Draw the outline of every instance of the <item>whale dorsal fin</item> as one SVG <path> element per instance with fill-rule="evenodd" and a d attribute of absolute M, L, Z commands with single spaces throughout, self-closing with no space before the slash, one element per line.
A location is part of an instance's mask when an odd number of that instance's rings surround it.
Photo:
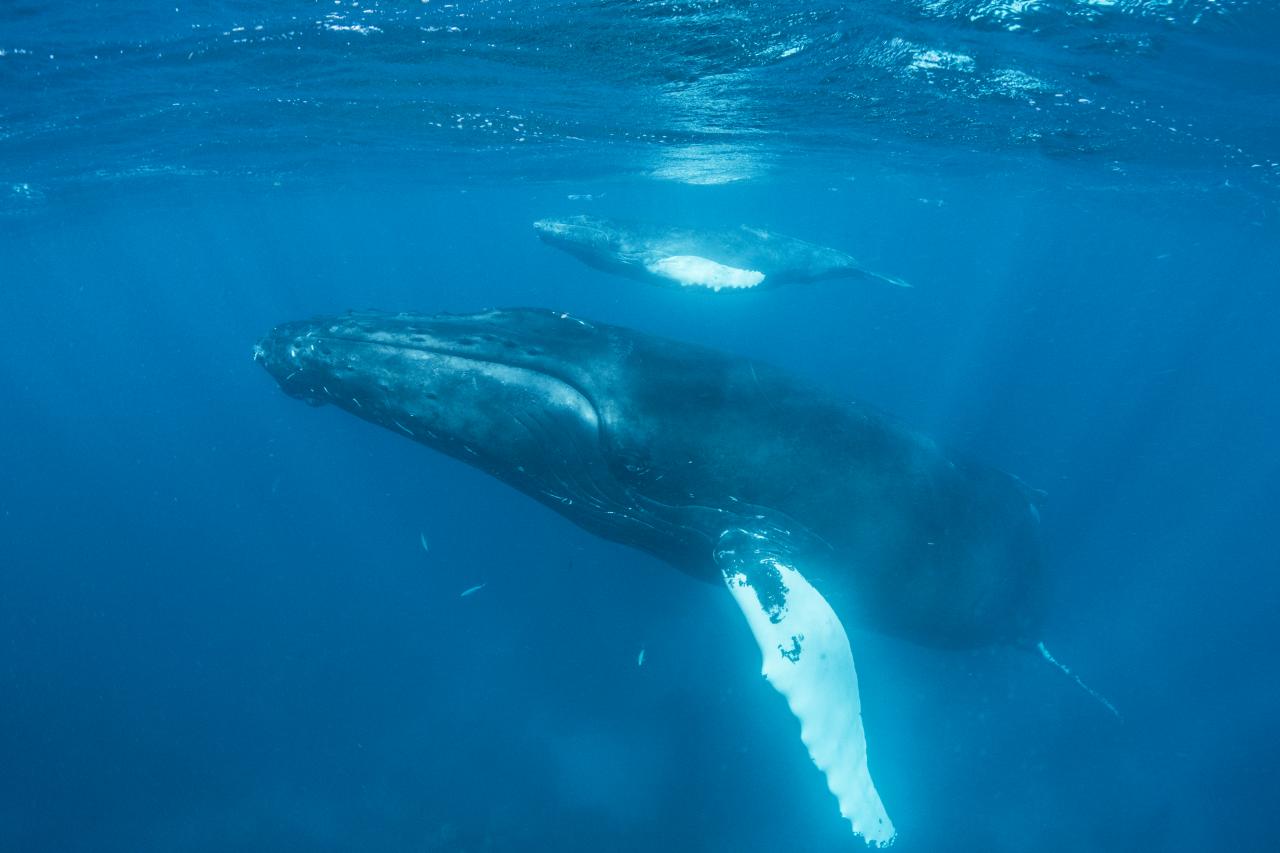
<path fill-rule="evenodd" d="M 646 263 L 646 268 L 651 274 L 667 279 L 683 286 L 694 286 L 705 287 L 715 291 L 726 289 L 750 289 L 761 283 L 765 277 L 764 273 L 754 270 L 743 269 L 723 264 L 704 257 L 693 255 L 673 255 Z"/>
<path fill-rule="evenodd" d="M 736 529 L 722 534 L 715 557 L 724 579 L 758 643 L 763 656 L 763 675 L 787 700 L 791 710 L 801 723 L 801 738 L 815 764 L 825 774 L 828 786 L 839 802 L 842 815 L 851 822 L 853 831 L 873 846 L 885 846 L 893 842 L 896 833 L 870 776 L 854 660 L 844 627 L 827 601 L 799 572 L 782 549 L 773 549 L 766 534 Z"/>

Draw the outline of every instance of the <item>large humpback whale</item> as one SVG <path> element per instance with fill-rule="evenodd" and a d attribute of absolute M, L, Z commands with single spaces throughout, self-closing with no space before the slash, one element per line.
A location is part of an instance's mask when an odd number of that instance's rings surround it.
<path fill-rule="evenodd" d="M 890 843 L 895 832 L 870 776 L 853 656 L 843 624 L 848 619 L 916 642 L 938 646 L 1035 645 L 1044 609 L 1037 512 L 1026 489 L 1014 478 L 951 453 L 872 407 L 842 402 L 764 364 L 551 311 L 521 309 L 462 316 L 355 313 L 281 325 L 261 340 L 254 354 L 288 394 L 315 404 L 329 403 L 469 463 L 514 486 L 598 535 L 648 551 L 696 577 L 727 586 L 761 648 L 764 673 L 800 720 L 802 739 L 856 833 L 874 845 Z"/>
<path fill-rule="evenodd" d="M 560 219 L 542 219 L 532 225 L 543 241 L 564 250 L 597 269 L 654 283 L 715 291 L 740 291 L 838 278 L 863 277 L 908 287 L 902 280 L 872 272 L 844 252 L 762 229 L 745 226 L 719 230 L 695 230 L 661 225 L 627 222 L 581 215 Z"/>

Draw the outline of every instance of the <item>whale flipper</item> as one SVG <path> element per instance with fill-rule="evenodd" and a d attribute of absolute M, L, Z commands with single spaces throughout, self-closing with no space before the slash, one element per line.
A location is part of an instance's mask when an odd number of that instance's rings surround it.
<path fill-rule="evenodd" d="M 853 831 L 873 846 L 888 846 L 897 834 L 870 777 L 854 660 L 844 628 L 831 606 L 790 562 L 784 552 L 770 552 L 767 535 L 735 530 L 722 535 L 715 559 L 727 586 L 745 616 L 763 654 L 762 674 L 787 700 L 792 712 L 801 722 L 801 738 L 816 766 L 825 774 L 830 791 L 836 796 L 843 816 L 850 821 Z"/>
<path fill-rule="evenodd" d="M 759 271 L 739 268 L 723 264 L 707 258 L 695 255 L 673 255 L 655 260 L 645 265 L 646 270 L 652 274 L 672 281 L 683 286 L 700 286 L 716 291 L 724 289 L 751 289 L 764 280 L 765 275 Z"/>

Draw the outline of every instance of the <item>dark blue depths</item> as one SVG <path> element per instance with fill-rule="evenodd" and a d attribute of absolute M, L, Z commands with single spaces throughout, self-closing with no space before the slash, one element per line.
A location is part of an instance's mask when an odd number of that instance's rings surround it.
<path fill-rule="evenodd" d="M 679 128 L 663 126 L 666 110 L 599 117 L 622 136 L 582 126 L 592 110 L 529 94 L 547 135 L 576 122 L 584 141 L 550 137 L 537 155 L 516 154 L 475 136 L 437 143 L 398 119 L 367 121 L 390 86 L 361 99 L 350 66 L 333 84 L 354 113 L 345 140 L 342 110 L 239 123 L 194 107 L 185 120 L 157 113 L 150 143 L 104 112 L 101 146 L 87 127 L 41 137 L 30 90 L 8 102 L 0 165 L 7 194 L 0 245 L 0 849 L 25 851 L 312 850 L 440 851 L 857 850 L 779 697 L 760 682 L 757 651 L 725 592 L 586 533 L 478 472 L 328 408 L 314 410 L 287 398 L 251 363 L 251 344 L 276 322 L 352 307 L 435 311 L 536 304 L 748 354 L 886 410 L 1045 489 L 1044 543 L 1054 586 L 1048 646 L 1122 709 L 1120 725 L 1042 662 L 1011 650 L 935 652 L 852 629 L 875 777 L 907 850 L 1266 849 L 1280 834 L 1268 797 L 1278 787 L 1280 688 L 1271 648 L 1278 589 L 1273 517 L 1280 462 L 1275 384 L 1280 240 L 1264 151 L 1276 116 L 1254 111 L 1234 122 L 1171 94 L 1184 117 L 1234 131 L 1262 168 L 1221 156 L 1209 133 L 1186 144 L 1097 122 L 1108 152 L 1048 150 L 980 134 L 935 138 L 909 112 L 881 116 L 884 158 L 849 124 L 804 119 L 790 143 L 770 121 L 785 100 L 754 76 L 745 95 L 765 143 L 732 126 L 726 148 L 691 127 L 720 114 L 706 106 Z M 837 282 L 732 298 L 684 294 L 606 277 L 540 244 L 529 226 L 539 216 L 581 213 L 728 225 L 749 222 L 837 246 L 915 289 Z M 123 115 L 178 72 L 114 67 L 106 86 Z M 29 9 L 0 63 L 75 28 Z M 655 85 L 638 48 L 597 84 L 633 94 Z M 252 46 L 206 67 L 230 92 L 255 63 L 284 61 Z M 1169 24 L 1157 33 L 1177 50 L 1242 48 L 1234 74 L 1253 59 L 1230 29 L 1179 41 Z M 2 73 L 44 82 L 51 103 L 68 104 L 87 90 L 52 71 L 9 65 Z M 483 83 L 448 75 L 454 104 L 498 97 Z M 254 19 L 244 3 L 203 11 L 225 31 Z M 667 64 L 711 80 L 706 50 Z M 953 88 L 933 95 L 960 113 L 984 100 Z M 119 41 L 133 20 L 106 18 L 99 41 Z M 797 46 L 828 19 L 789 20 Z M 537 91 L 548 68 L 507 63 Z M 1173 82 L 1144 65 L 1144 98 Z M 331 135 L 311 149 L 295 144 L 315 131 Z M 314 95 L 326 78 L 303 71 Z M 936 21 L 925 34 L 950 44 Z"/>

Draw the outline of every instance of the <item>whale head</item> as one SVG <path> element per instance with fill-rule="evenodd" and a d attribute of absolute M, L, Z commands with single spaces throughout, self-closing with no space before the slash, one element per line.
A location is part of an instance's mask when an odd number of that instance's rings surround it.
<path fill-rule="evenodd" d="M 560 219 L 541 219 L 534 222 L 532 226 L 540 238 L 549 243 L 563 247 L 593 248 L 602 251 L 610 250 L 616 243 L 618 229 L 608 221 L 594 217 L 579 215 Z"/>
<path fill-rule="evenodd" d="M 562 353 L 584 327 L 568 316 L 536 311 L 505 311 L 466 316 L 353 313 L 278 325 L 255 347 L 254 358 L 275 378 L 284 392 L 314 405 L 331 404 L 471 462 L 489 460 L 487 467 L 526 464 L 531 456 L 546 455 L 545 441 L 564 441 L 566 432 L 587 452 L 600 426 L 595 404 L 576 387 Z"/>
<path fill-rule="evenodd" d="M 611 221 L 586 215 L 577 215 L 560 219 L 541 219 L 533 223 L 534 230 L 544 242 L 569 253 L 590 266 L 605 271 L 627 273 L 638 260 L 634 255 L 637 248 L 633 245 L 633 235 L 625 228 Z"/>
<path fill-rule="evenodd" d="M 287 394 L 315 405 L 329 404 L 441 451 L 512 485 L 603 536 L 647 539 L 646 531 L 661 530 L 646 547 L 682 566 L 686 536 L 668 530 L 664 520 L 647 516 L 626 482 L 628 457 L 624 448 L 635 441 L 629 431 L 643 425 L 619 414 L 620 354 L 616 339 L 565 313 L 517 308 L 470 315 L 433 315 L 352 313 L 278 325 L 257 344 L 253 355 Z"/>

